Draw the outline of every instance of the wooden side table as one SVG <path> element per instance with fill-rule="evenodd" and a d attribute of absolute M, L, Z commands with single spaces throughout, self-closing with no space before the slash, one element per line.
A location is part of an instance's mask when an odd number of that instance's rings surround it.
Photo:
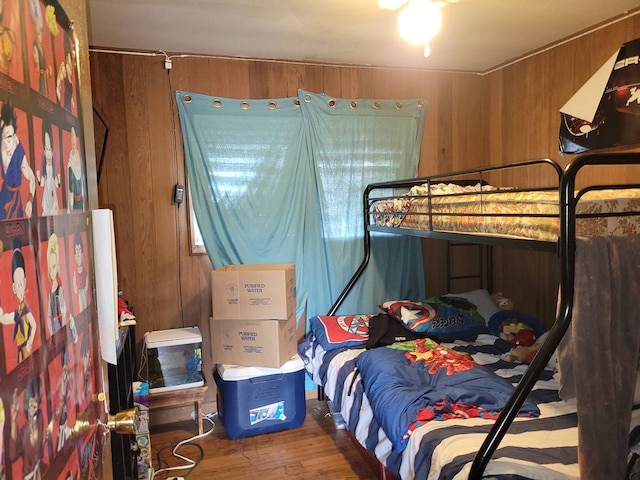
<path fill-rule="evenodd" d="M 206 384 L 202 386 L 192 387 L 176 390 L 160 392 L 151 392 L 149 395 L 149 406 L 150 410 L 157 408 L 175 407 L 190 403 L 193 403 L 195 407 L 195 417 L 198 427 L 198 434 L 203 435 L 202 408 L 202 404 L 207 387 Z"/>

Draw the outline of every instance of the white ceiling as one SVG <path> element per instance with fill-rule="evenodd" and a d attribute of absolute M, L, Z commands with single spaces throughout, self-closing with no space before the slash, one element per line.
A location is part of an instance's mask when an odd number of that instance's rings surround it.
<path fill-rule="evenodd" d="M 130 51 L 166 52 L 353 65 L 363 65 L 477 72 L 485 72 L 532 52 L 624 15 L 640 13 L 638 0 L 461 0 L 443 7 L 443 29 L 431 43 L 432 56 L 424 58 L 421 47 L 411 47 L 399 38 L 396 27 L 396 13 L 379 9 L 376 0 L 88 0 L 90 47 Z"/>

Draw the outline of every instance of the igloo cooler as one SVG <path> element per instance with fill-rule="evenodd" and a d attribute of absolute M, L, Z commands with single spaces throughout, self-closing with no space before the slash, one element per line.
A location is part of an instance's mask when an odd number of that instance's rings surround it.
<path fill-rule="evenodd" d="M 214 379 L 218 388 L 217 399 L 218 414 L 230 439 L 236 439 L 300 427 L 303 423 L 306 415 L 305 390 L 305 374 L 303 361 L 297 355 L 279 368 L 269 368 L 219 364 L 214 371 Z"/>

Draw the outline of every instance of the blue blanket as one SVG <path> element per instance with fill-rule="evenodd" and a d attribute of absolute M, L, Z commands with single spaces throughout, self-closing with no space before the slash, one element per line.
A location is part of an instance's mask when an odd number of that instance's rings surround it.
<path fill-rule="evenodd" d="M 396 449 L 403 451 L 412 432 L 427 421 L 473 417 L 496 418 L 515 389 L 512 384 L 474 362 L 470 356 L 445 347 L 430 339 L 421 339 L 368 350 L 359 355 L 356 362 L 368 398 L 379 422 Z M 539 416 L 539 410 L 534 403 L 526 400 L 518 415 Z"/>

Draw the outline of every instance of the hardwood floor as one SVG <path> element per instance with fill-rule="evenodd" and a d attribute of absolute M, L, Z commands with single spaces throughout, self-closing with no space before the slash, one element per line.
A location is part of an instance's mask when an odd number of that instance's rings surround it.
<path fill-rule="evenodd" d="M 326 403 L 316 400 L 307 400 L 307 410 L 304 424 L 301 428 L 233 440 L 228 438 L 219 419 L 214 418 L 215 428 L 212 434 L 194 442 L 202 448 L 202 455 L 198 447 L 187 445 L 179 448 L 177 453 L 195 461 L 202 456 L 196 467 L 191 470 L 179 470 L 157 473 L 154 480 L 162 480 L 176 476 L 181 476 L 189 480 L 259 480 L 273 480 L 293 477 L 298 480 L 327 479 L 346 479 L 375 480 L 377 476 L 346 435 L 345 430 L 336 430 L 332 418 L 325 415 L 329 412 Z M 185 465 L 184 461 L 172 455 L 173 447 L 179 442 L 196 434 L 197 428 L 194 422 L 183 422 L 174 424 L 153 427 L 151 431 L 151 444 L 155 471 L 168 466 Z M 204 420 L 205 432 L 210 428 L 210 423 Z"/>

